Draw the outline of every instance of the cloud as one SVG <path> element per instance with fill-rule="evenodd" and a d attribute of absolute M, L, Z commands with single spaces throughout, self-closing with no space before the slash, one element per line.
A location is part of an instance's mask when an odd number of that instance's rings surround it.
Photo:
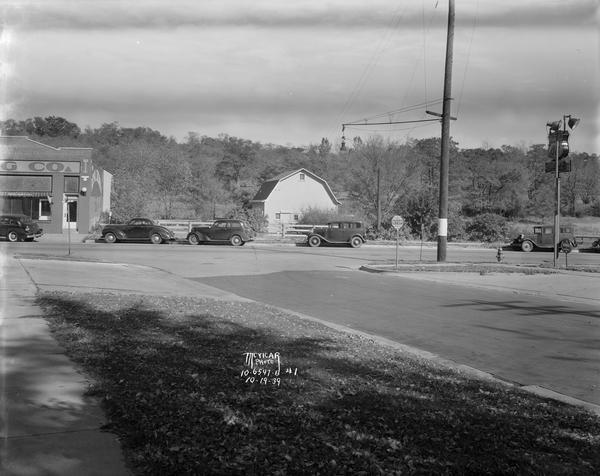
<path fill-rule="evenodd" d="M 441 0 L 425 0 L 421 2 L 398 2 L 390 0 L 371 0 L 367 2 L 359 0 L 298 0 L 291 2 L 276 0 L 176 0 L 169 2 L 153 0 L 52 0 L 22 1 L 5 0 L 3 12 L 6 24 L 26 29 L 81 30 L 97 29 L 102 30 L 135 29 L 167 29 L 191 27 L 215 28 L 226 26 L 265 28 L 381 28 L 390 27 L 420 29 L 425 25 L 445 28 L 446 2 Z M 597 7 L 597 0 L 532 1 L 522 2 L 513 0 L 490 4 L 482 0 L 457 1 L 457 23 L 476 21 L 480 27 L 531 27 L 595 25 Z"/>

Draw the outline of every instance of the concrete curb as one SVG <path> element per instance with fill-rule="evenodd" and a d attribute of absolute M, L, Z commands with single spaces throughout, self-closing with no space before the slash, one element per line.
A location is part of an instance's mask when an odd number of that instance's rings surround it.
<path fill-rule="evenodd" d="M 456 286 L 462 286 L 542 297 L 561 301 L 576 302 L 598 307 L 600 303 L 600 296 L 597 291 L 600 286 L 600 273 L 585 271 L 508 265 L 484 264 L 453 265 L 449 264 L 441 266 L 437 265 L 415 267 L 410 265 L 406 265 L 395 270 L 395 266 L 379 266 L 366 265 L 359 267 L 361 271 L 372 273 L 387 274 L 406 276 L 418 280 L 426 280 Z M 560 290 L 557 289 L 557 279 L 563 279 L 560 283 Z"/>
<path fill-rule="evenodd" d="M 545 268 L 534 266 L 506 265 L 499 263 L 412 263 L 410 264 L 399 264 L 397 268 L 393 265 L 363 265 L 359 269 L 363 271 L 374 273 L 418 272 L 459 272 L 484 273 L 497 271 L 505 273 L 509 272 L 513 273 L 534 274 L 556 274 L 570 271 L 552 268 Z"/>

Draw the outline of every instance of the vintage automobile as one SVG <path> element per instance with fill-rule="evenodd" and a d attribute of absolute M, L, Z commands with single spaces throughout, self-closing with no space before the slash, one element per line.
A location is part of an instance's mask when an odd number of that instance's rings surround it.
<path fill-rule="evenodd" d="M 512 248 L 517 250 L 521 250 L 525 252 L 530 252 L 535 249 L 542 250 L 554 250 L 553 237 L 553 233 L 554 229 L 553 225 L 542 225 L 540 226 L 534 226 L 532 234 L 521 234 L 513 240 L 511 244 Z M 571 226 L 561 226 L 557 244 L 559 251 L 569 251 L 578 245 Z"/>
<path fill-rule="evenodd" d="M 9 242 L 27 241 L 31 241 L 42 236 L 43 235 L 43 231 L 35 221 L 31 217 L 21 214 L 4 214 L 0 216 L 0 236 L 6 238 Z"/>
<path fill-rule="evenodd" d="M 175 236 L 172 231 L 155 223 L 151 219 L 145 218 L 132 218 L 127 224 L 113 224 L 105 225 L 102 230 L 102 238 L 108 243 L 115 243 L 118 241 L 150 241 L 151 243 L 158 244 L 165 242 L 170 242 L 175 240 Z"/>
<path fill-rule="evenodd" d="M 365 228 L 361 222 L 349 221 L 336 221 L 334 222 L 329 222 L 326 227 L 315 227 L 312 232 L 308 234 L 307 242 L 310 247 L 317 247 L 324 243 L 327 244 L 347 244 L 354 248 L 358 248 L 366 241 L 365 234 Z"/>
<path fill-rule="evenodd" d="M 195 245 L 212 242 L 217 243 L 229 243 L 234 246 L 241 246 L 254 239 L 255 234 L 251 227 L 245 222 L 241 220 L 231 219 L 218 219 L 209 226 L 201 226 L 193 227 L 187 236 L 187 241 L 191 244 Z"/>

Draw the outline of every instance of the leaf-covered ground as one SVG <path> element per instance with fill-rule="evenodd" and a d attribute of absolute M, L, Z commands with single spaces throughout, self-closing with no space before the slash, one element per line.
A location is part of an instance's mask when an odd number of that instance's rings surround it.
<path fill-rule="evenodd" d="M 192 474 L 247 475 L 320 474 L 384 475 L 405 474 L 600 474 L 600 419 L 582 410 L 492 383 L 476 380 L 360 337 L 339 333 L 314 322 L 306 321 L 258 304 L 144 296 L 55 292 L 41 294 L 39 299 L 56 336 L 70 355 L 95 381 L 88 393 L 100 397 L 107 413 L 109 430 L 119 435 L 128 461 L 135 474 L 179 475 Z M 274 354 L 251 358 L 246 353 Z M 261 361 L 261 357 L 271 357 L 273 362 Z"/>

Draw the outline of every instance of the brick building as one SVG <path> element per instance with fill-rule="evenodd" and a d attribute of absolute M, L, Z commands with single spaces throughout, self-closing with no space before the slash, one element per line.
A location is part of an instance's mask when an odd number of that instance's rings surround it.
<path fill-rule="evenodd" d="M 92 149 L 67 147 L 55 148 L 30 139 L 24 136 L 0 136 L 0 213 L 24 214 L 31 217 L 39 223 L 45 233 L 62 233 L 70 228 L 81 233 L 88 233 L 99 220 L 102 212 L 109 212 L 112 175 L 92 163 Z"/>

